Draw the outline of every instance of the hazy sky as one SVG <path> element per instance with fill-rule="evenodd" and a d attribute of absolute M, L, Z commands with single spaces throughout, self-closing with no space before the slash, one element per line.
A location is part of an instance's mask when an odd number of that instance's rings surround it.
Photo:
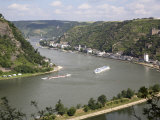
<path fill-rule="evenodd" d="M 114 21 L 125 20 L 129 19 L 138 18 L 151 17 L 160 18 L 160 0 L 0 0 L 0 12 L 4 15 L 6 19 L 11 20 L 65 20 L 86 21 Z"/>

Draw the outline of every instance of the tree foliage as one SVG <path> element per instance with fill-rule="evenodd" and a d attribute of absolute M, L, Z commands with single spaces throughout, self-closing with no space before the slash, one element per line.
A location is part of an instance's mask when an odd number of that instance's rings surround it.
<path fill-rule="evenodd" d="M 107 99 L 105 95 L 100 95 L 102 96 L 99 96 L 97 101 L 103 105 L 104 107 L 107 101 Z"/>
<path fill-rule="evenodd" d="M 61 35 L 60 41 L 67 41 L 72 46 L 82 45 L 86 45 L 88 47 L 96 49 L 103 51 L 111 52 L 124 51 L 126 55 L 127 54 L 131 55 L 132 50 L 133 51 L 133 55 L 136 56 L 143 54 L 144 44 L 141 40 L 142 38 L 143 40 L 143 36 L 146 36 L 151 33 L 150 32 L 152 28 L 158 28 L 159 24 L 160 24 L 160 20 L 148 19 L 143 19 L 139 20 L 134 20 L 119 22 L 97 22 L 87 25 L 76 26 L 71 29 L 66 33 L 62 36 Z M 149 40 L 153 42 L 154 42 L 154 39 Z M 134 51 L 134 46 L 136 49 L 135 53 Z M 155 46 L 152 47 L 152 48 L 153 49 Z"/>
<path fill-rule="evenodd" d="M 148 94 L 149 94 L 148 89 L 149 88 L 147 88 L 145 86 L 141 87 L 138 91 L 138 96 L 142 98 L 147 98 Z"/>
<path fill-rule="evenodd" d="M 72 108 L 68 109 L 67 114 L 69 116 L 74 116 L 74 115 L 76 112 L 76 108 L 74 107 L 70 107 Z"/>
<path fill-rule="evenodd" d="M 1 98 L 0 109 L 0 119 L 3 120 L 24 120 L 22 119 L 26 118 L 26 114 L 24 114 L 24 113 L 20 111 L 15 108 L 14 108 L 9 105 L 9 102 L 6 97 L 2 97 L 4 98 Z"/>
<path fill-rule="evenodd" d="M 60 99 L 57 104 L 55 106 L 55 110 L 56 110 L 58 114 L 63 115 L 67 112 L 66 108 L 64 106 L 61 101 Z"/>

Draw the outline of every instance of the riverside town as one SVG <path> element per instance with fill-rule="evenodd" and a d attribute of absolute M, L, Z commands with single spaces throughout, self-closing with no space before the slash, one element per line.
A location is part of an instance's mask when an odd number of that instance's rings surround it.
<path fill-rule="evenodd" d="M 0 120 L 160 120 L 160 0 L 42 0 L 0 0 Z"/>

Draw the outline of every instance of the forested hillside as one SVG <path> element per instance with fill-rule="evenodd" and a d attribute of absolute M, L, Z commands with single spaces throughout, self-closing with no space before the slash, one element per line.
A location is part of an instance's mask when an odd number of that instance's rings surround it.
<path fill-rule="evenodd" d="M 46 62 L 44 61 L 44 57 L 41 56 L 38 51 L 33 48 L 28 41 L 26 41 L 23 37 L 21 33 L 14 25 L 14 24 L 6 20 L 2 17 L 0 17 L 0 73 L 8 71 L 12 71 L 26 73 L 30 73 L 42 71 L 45 70 L 42 68 L 46 67 L 46 68 L 48 67 Z"/>
<path fill-rule="evenodd" d="M 142 47 L 139 43 L 142 39 L 145 41 L 149 39 L 148 37 L 153 33 L 151 32 L 153 28 L 158 29 L 159 29 L 160 24 L 160 20 L 156 19 L 135 19 L 137 20 L 132 20 L 120 22 L 96 22 L 92 24 L 88 25 L 75 26 L 75 27 L 70 30 L 60 38 L 60 41 L 65 41 L 69 42 L 70 45 L 75 46 L 80 44 L 81 45 L 85 45 L 88 47 L 94 48 L 102 51 L 104 50 L 107 52 L 116 52 L 121 51 L 127 54 L 135 56 L 139 56 L 142 55 L 145 50 L 142 50 L 140 54 L 138 53 L 138 49 L 135 49 L 135 46 Z M 150 42 L 154 41 L 156 38 L 158 42 L 159 36 L 157 36 L 157 38 L 151 36 L 150 38 Z M 151 52 L 151 48 L 146 50 L 151 54 L 155 54 L 159 55 L 155 52 Z M 153 48 L 156 46 L 155 50 L 157 48 L 158 44 L 154 42 Z M 128 51 L 132 49 L 134 52 Z M 144 49 L 144 45 L 142 49 Z"/>

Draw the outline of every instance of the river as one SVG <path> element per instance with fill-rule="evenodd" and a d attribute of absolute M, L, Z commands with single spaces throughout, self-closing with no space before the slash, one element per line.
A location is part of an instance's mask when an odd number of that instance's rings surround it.
<path fill-rule="evenodd" d="M 59 72 L 43 75 L 25 78 L 20 78 L 12 80 L 0 80 L 0 97 L 6 96 L 14 107 L 16 107 L 29 114 L 33 109 L 30 105 L 30 100 L 37 100 L 41 108 L 48 106 L 54 106 L 60 98 L 64 104 L 64 105 L 69 106 L 74 106 L 77 104 L 87 104 L 88 100 L 92 97 L 96 99 L 96 98 L 102 94 L 106 95 L 109 100 L 118 93 L 123 90 L 129 88 L 137 90 L 144 85 L 148 87 L 156 83 L 160 83 L 160 73 L 147 67 L 141 65 L 110 59 L 97 57 L 83 54 L 62 52 L 61 51 L 39 48 L 38 49 L 41 55 L 45 56 L 51 59 L 51 61 L 57 65 L 63 66 L 63 69 Z M 117 120 L 113 117 L 121 118 L 124 120 L 127 114 L 122 114 L 119 116 L 119 112 L 115 112 L 105 115 L 101 115 L 99 119 L 93 118 L 96 120 Z M 111 69 L 102 73 L 98 74 L 93 73 L 94 69 L 105 65 L 109 65 Z M 68 73 L 71 74 L 71 77 L 55 79 L 47 80 L 43 80 L 40 78 L 50 76 L 64 75 Z M 31 43 L 36 48 L 37 39 L 33 39 Z M 126 120 L 128 120 L 129 116 Z"/>

